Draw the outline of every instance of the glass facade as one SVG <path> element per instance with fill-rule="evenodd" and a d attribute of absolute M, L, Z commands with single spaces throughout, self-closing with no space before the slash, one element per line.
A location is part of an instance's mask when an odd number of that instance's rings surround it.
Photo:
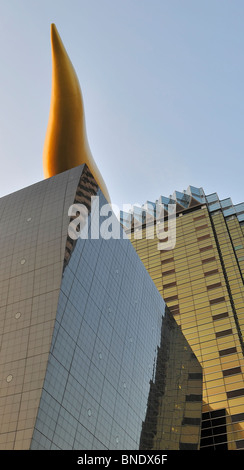
<path fill-rule="evenodd" d="M 142 227 L 140 236 L 132 234 L 131 241 L 177 322 L 181 327 L 186 338 L 203 367 L 203 404 L 201 449 L 244 449 L 244 361 L 243 357 L 244 297 L 243 277 L 244 273 L 244 227 L 239 217 L 244 204 L 233 206 L 230 198 L 220 201 L 216 193 L 205 197 L 203 190 L 199 191 L 200 197 L 196 198 L 191 186 L 186 192 L 191 196 L 187 208 L 181 204 L 182 197 L 175 193 L 177 207 L 176 228 L 176 246 L 170 250 L 163 250 L 163 242 L 159 247 L 156 229 L 154 239 L 146 239 L 146 228 Z M 164 221 L 167 229 L 167 213 Z"/>
<path fill-rule="evenodd" d="M 64 253 L 67 236 L 68 209 L 74 198 L 82 169 L 76 168 L 71 171 L 41 182 L 11 194 L 0 199 L 0 240 L 1 252 L 0 275 L 0 389 L 0 449 L 28 449 L 31 441 L 48 360 L 57 308 L 63 265 Z"/>
<path fill-rule="evenodd" d="M 2 268 L 1 291 L 1 391 L 0 402 L 1 410 L 0 449 L 132 449 L 199 449 L 202 400 L 202 369 L 193 352 L 129 240 L 125 238 L 118 221 L 118 239 L 100 237 L 74 240 L 67 234 L 69 222 L 68 209 L 71 204 L 82 204 L 87 207 L 89 235 L 92 223 L 91 196 L 99 196 L 100 207 L 106 202 L 87 167 L 83 165 L 0 200 L 2 242 L 6 241 L 6 264 L 10 270 Z M 105 219 L 101 217 L 100 228 Z"/>

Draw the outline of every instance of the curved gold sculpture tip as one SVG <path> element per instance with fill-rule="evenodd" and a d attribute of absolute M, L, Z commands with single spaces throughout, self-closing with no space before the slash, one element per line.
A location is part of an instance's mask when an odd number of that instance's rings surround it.
<path fill-rule="evenodd" d="M 110 199 L 107 188 L 94 160 L 91 153 L 87 139 L 84 110 L 82 95 L 78 79 L 76 73 L 65 49 L 56 27 L 55 24 L 51 24 L 52 71 L 52 83 L 50 112 L 43 153 L 44 176 L 47 178 L 85 163 L 89 168 L 104 195 L 109 203 Z"/>

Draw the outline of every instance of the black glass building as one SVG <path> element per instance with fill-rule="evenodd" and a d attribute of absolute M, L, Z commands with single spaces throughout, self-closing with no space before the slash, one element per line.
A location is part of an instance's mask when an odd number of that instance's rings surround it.
<path fill-rule="evenodd" d="M 2 198 L 0 202 L 0 234 L 1 256 L 0 283 L 0 320 L 1 324 L 0 345 L 0 449 L 133 449 L 199 449 L 202 400 L 202 369 L 177 324 L 169 312 L 162 297 L 130 242 L 125 236 L 118 221 L 117 238 L 101 236 L 93 240 L 90 228 L 92 223 L 91 196 L 99 196 L 100 209 L 107 202 L 86 165 L 82 165 Z M 88 238 L 73 239 L 69 234 L 70 219 L 69 208 L 74 203 L 83 205 L 87 210 Z M 99 229 L 106 217 L 102 216 L 99 223 Z"/>

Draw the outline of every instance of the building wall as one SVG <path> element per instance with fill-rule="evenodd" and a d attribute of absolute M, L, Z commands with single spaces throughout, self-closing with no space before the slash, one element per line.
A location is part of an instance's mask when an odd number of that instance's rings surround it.
<path fill-rule="evenodd" d="M 83 240 L 79 238 L 70 251 L 70 255 L 65 266 L 60 292 L 59 303 L 45 381 L 31 446 L 32 449 L 142 449 L 178 449 L 183 446 L 195 449 L 199 447 L 202 388 L 202 373 L 200 365 L 177 325 L 165 309 L 165 303 L 129 241 L 123 238 L 123 232 L 119 226 L 120 238 L 115 240 L 111 239 Z M 76 199 L 85 204 L 84 184 L 80 184 L 83 190 Z M 101 206 L 105 201 L 94 186 L 91 195 L 99 194 Z M 198 402 L 193 398 L 197 394 Z M 67 244 L 70 248 L 70 239 Z"/>
<path fill-rule="evenodd" d="M 31 440 L 44 380 L 56 313 L 63 266 L 64 250 L 67 236 L 68 208 L 73 201 L 82 168 L 75 168 L 74 170 L 66 172 L 9 195 L 0 199 L 0 239 L 1 253 L 0 276 L 0 449 L 16 449 L 29 448 Z"/>
<path fill-rule="evenodd" d="M 142 426 L 140 449 L 145 450 L 151 449 L 156 450 L 160 449 L 167 450 L 198 450 L 200 442 L 201 414 L 202 404 L 202 369 L 200 365 L 175 320 L 167 308 L 166 309 L 161 331 L 161 343 L 159 348 L 155 370 L 155 380 L 151 382 L 146 416 Z"/>
<path fill-rule="evenodd" d="M 202 448 L 209 445 L 224 449 L 227 440 L 229 449 L 243 448 L 244 442 L 244 384 L 243 333 L 244 292 L 243 283 L 243 229 L 235 216 L 228 220 L 224 218 L 222 212 L 215 212 L 210 216 L 207 206 L 200 205 L 193 210 L 181 211 L 177 218 L 177 239 L 175 249 L 167 251 L 159 250 L 156 232 L 154 239 L 146 239 L 146 232 L 144 227 L 141 240 L 140 234 L 132 233 L 132 243 L 171 311 L 202 366 L 204 379 L 203 390 L 203 415 Z M 211 437 L 215 424 L 216 423 L 215 438 Z"/>

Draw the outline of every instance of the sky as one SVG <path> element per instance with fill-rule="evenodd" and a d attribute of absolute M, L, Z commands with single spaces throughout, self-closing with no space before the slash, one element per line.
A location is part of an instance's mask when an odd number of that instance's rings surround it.
<path fill-rule="evenodd" d="M 107 185 L 112 202 L 120 208 L 128 204 L 141 204 L 158 199 L 160 195 L 168 196 L 176 190 L 181 191 L 191 185 L 204 188 L 206 195 L 216 191 L 221 199 L 231 197 L 234 204 L 244 201 L 243 185 L 244 161 L 244 0 L 16 0 L 0 0 L 0 197 L 23 188 L 44 179 L 42 160 L 42 154 L 49 113 L 51 88 L 51 61 L 50 24 L 55 23 L 79 79 L 83 95 L 89 144 L 94 158 Z"/>

